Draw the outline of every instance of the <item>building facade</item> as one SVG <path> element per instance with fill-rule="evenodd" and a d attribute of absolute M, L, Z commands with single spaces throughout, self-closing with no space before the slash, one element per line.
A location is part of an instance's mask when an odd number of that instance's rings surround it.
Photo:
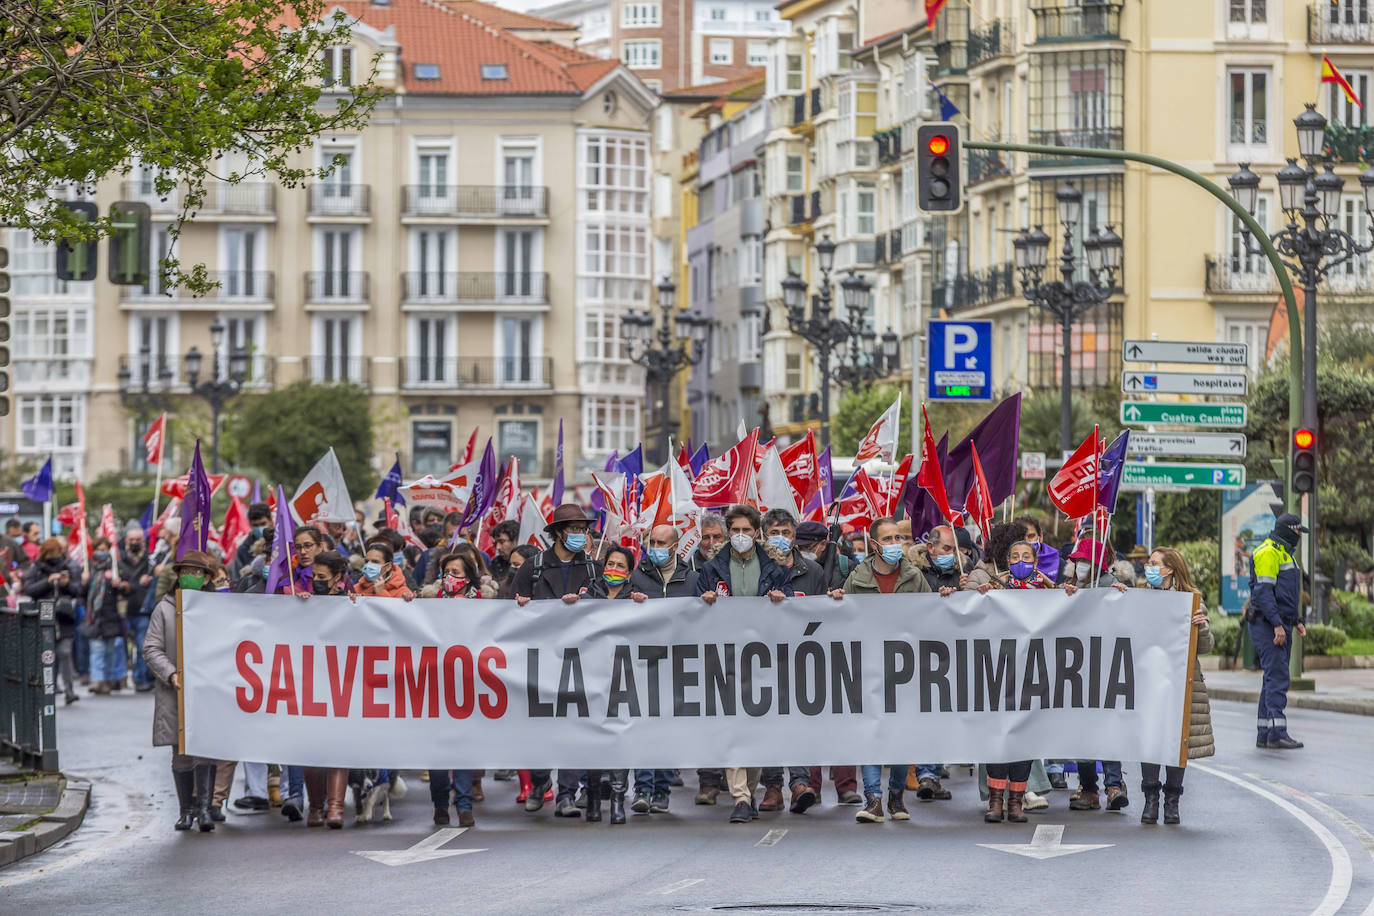
<path fill-rule="evenodd" d="M 368 389 L 379 427 L 377 464 L 399 450 L 407 475 L 448 471 L 474 427 L 493 438 L 498 455 L 519 457 L 526 479 L 549 478 L 560 419 L 570 451 L 588 464 L 638 439 L 643 380 L 620 346 L 619 316 L 647 306 L 650 281 L 650 120 L 655 98 L 626 68 L 570 48 L 575 29 L 473 1 L 395 0 L 390 4 L 340 3 L 357 21 L 349 48 L 332 49 L 333 85 L 345 92 L 355 63 L 378 58 L 377 83 L 392 91 L 358 135 L 321 137 L 307 161 L 337 164 L 329 178 L 294 190 L 256 181 L 211 185 L 206 204 L 182 232 L 177 253 L 182 265 L 206 264 L 219 290 L 203 299 L 157 285 L 63 284 L 52 279 L 52 253 L 14 232 L 16 409 L 10 422 L 15 454 L 40 459 L 51 452 L 63 476 L 141 469 L 141 430 L 166 400 L 174 420 L 207 426 L 203 402 L 190 395 L 187 354 L 192 347 L 205 357 L 200 378 L 228 370 L 228 353 L 238 347 L 249 352 L 246 394 L 309 378 L 317 383 L 354 382 Z M 101 182 L 98 201 L 143 200 L 154 211 L 153 277 L 179 202 L 157 197 L 150 174 L 136 166 L 130 175 Z M 188 455 L 168 455 L 167 471 L 181 473 Z"/>

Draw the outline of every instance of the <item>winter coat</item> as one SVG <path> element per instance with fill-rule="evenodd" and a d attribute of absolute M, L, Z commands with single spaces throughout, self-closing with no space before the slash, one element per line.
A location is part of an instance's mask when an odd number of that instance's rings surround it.
<path fill-rule="evenodd" d="M 874 557 L 868 557 L 852 571 L 844 585 L 845 594 L 881 594 L 874 567 Z M 931 592 L 932 589 L 921 569 L 907 558 L 903 557 L 898 567 L 898 576 L 893 593 L 908 593 Z"/>
<path fill-rule="evenodd" d="M 360 597 L 413 597 L 414 593 L 407 584 L 406 578 L 401 568 L 393 563 L 391 567 L 391 572 L 385 581 L 380 580 L 373 582 L 364 577 L 357 584 L 355 590 Z"/>
<path fill-rule="evenodd" d="M 801 595 L 809 596 L 826 594 L 825 573 L 819 564 L 806 558 L 794 547 L 790 552 L 790 564 L 786 562 L 789 558 L 786 554 L 765 543 L 764 549 L 768 556 L 789 572 L 788 587 L 782 590 L 789 597 Z"/>
<path fill-rule="evenodd" d="M 178 701 L 176 689 L 172 686 L 171 679 L 177 668 L 176 613 L 175 591 L 158 602 L 150 618 L 143 646 L 145 664 L 155 677 L 154 706 L 152 729 L 152 746 L 176 746 L 178 734 Z"/>
<path fill-rule="evenodd" d="M 152 581 L 145 585 L 139 582 L 144 575 L 150 575 L 149 558 L 145 549 L 136 559 L 120 549 L 119 570 L 120 578 L 126 582 L 128 587 L 128 599 L 125 617 L 144 616 L 143 605 L 147 589 L 154 587 Z"/>
<path fill-rule="evenodd" d="M 928 551 L 921 551 L 919 559 L 914 564 L 920 569 L 932 591 L 938 591 L 942 588 L 950 588 L 959 589 L 962 575 L 959 571 L 957 564 L 948 571 L 942 570 L 932 562 Z"/>
<path fill-rule="evenodd" d="M 97 629 L 94 638 L 105 639 L 118 638 L 125 635 L 125 625 L 119 609 L 119 601 L 128 591 L 127 584 L 118 588 L 110 577 L 102 583 L 96 578 L 108 576 L 113 570 L 107 565 L 102 568 L 92 570 L 86 601 L 86 612 L 89 619 Z"/>
<path fill-rule="evenodd" d="M 761 547 L 756 545 L 755 551 L 760 563 L 760 570 L 758 586 L 755 596 L 764 596 L 774 589 L 790 596 L 794 590 L 791 586 L 792 571 L 779 565 Z M 727 544 L 716 555 L 698 574 L 698 586 L 703 592 L 717 590 L 720 584 L 725 585 L 729 595 L 738 596 L 731 579 L 731 560 L 733 552 Z"/>
<path fill-rule="evenodd" d="M 1190 720 L 1188 743 L 1188 759 L 1196 759 L 1212 756 L 1215 752 L 1214 740 L 1210 717 L 1210 706 L 1207 690 L 1200 664 L 1195 657 L 1193 661 L 1193 687 L 1191 699 Z M 1198 629 L 1196 652 L 1198 657 L 1208 654 L 1214 647 L 1215 641 L 1208 624 L 1204 622 Z"/>
<path fill-rule="evenodd" d="M 56 601 L 55 614 L 59 638 L 72 638 L 76 632 L 76 618 L 74 600 L 83 595 L 80 572 L 64 555 L 53 558 L 40 558 L 31 564 L 23 579 L 23 595 L 36 600 L 52 599 Z M 69 574 L 69 581 L 64 587 L 48 582 L 48 576 L 65 571 Z"/>
<path fill-rule="evenodd" d="M 988 584 L 995 588 L 1000 588 L 1004 587 L 995 569 L 991 563 L 985 560 L 975 565 L 972 569 L 968 569 L 968 578 L 965 586 L 966 590 L 977 590 L 981 585 Z"/>
<path fill-rule="evenodd" d="M 517 572 L 514 584 L 514 595 L 537 599 L 559 599 L 565 594 L 581 594 L 585 588 L 587 597 L 605 597 L 605 585 L 585 552 L 578 552 L 568 564 L 566 584 L 563 577 L 562 564 L 554 548 L 550 547 L 539 556 L 527 559 Z"/>
<path fill-rule="evenodd" d="M 644 594 L 651 598 L 699 596 L 697 571 L 690 568 L 681 560 L 677 560 L 667 582 L 664 581 L 662 571 L 645 557 L 631 576 L 630 584 L 633 591 Z"/>

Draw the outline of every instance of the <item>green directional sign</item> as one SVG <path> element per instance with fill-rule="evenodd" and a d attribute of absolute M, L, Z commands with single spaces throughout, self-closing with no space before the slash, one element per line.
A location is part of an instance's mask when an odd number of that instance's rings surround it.
<path fill-rule="evenodd" d="M 1207 426 L 1229 428 L 1243 428 L 1247 422 L 1248 412 L 1246 404 L 1236 403 L 1181 403 L 1124 401 L 1120 409 L 1120 420 L 1123 424 L 1140 425 Z"/>
<path fill-rule="evenodd" d="M 1246 478 L 1244 466 L 1231 464 L 1195 463 L 1150 463 L 1127 462 L 1124 467 L 1122 486 L 1126 489 L 1136 490 L 1154 486 L 1212 489 L 1238 489 L 1244 487 Z"/>

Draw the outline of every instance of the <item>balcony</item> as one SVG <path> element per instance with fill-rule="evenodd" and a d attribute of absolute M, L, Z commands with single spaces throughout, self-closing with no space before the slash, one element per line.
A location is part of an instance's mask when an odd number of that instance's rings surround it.
<path fill-rule="evenodd" d="M 497 357 L 464 357 L 441 359 L 417 357 L 408 357 L 402 360 L 402 387 L 411 390 L 457 390 L 552 389 L 552 360 L 548 357 Z"/>
<path fill-rule="evenodd" d="M 180 211 L 180 199 L 179 188 L 174 190 L 165 197 L 159 195 L 156 191 L 153 178 L 126 180 L 121 184 L 122 199 L 146 203 L 154 214 L 174 214 Z"/>
<path fill-rule="evenodd" d="M 1204 257 L 1205 280 L 1204 289 L 1209 294 L 1262 294 L 1267 296 L 1278 293 L 1277 279 L 1267 260 L 1259 256 L 1250 256 L 1222 253 Z"/>
<path fill-rule="evenodd" d="M 468 219 L 547 219 L 549 215 L 549 196 L 547 187 L 516 185 L 421 185 L 406 185 L 403 189 L 403 216 L 408 218 L 425 217 Z"/>
<path fill-rule="evenodd" d="M 1327 125 L 1321 157 L 1325 162 L 1359 164 L 1367 161 L 1371 150 L 1374 150 L 1374 126 L 1354 125 L 1349 126 L 1334 122 Z"/>
<path fill-rule="evenodd" d="M 1081 42 L 1120 38 L 1120 20 L 1122 4 L 1092 0 L 1082 0 L 1079 5 L 1060 5 L 1062 0 L 1033 0 L 1032 9 L 1037 25 L 1037 43 L 1054 42 Z"/>
<path fill-rule="evenodd" d="M 318 384 L 355 384 L 366 387 L 371 385 L 371 358 L 363 356 L 325 355 L 308 357 L 307 364 L 310 380 Z"/>
<path fill-rule="evenodd" d="M 1335 3 L 1328 0 L 1317 0 L 1309 6 L 1308 27 L 1308 42 L 1314 44 L 1351 44 L 1366 45 L 1374 43 L 1374 24 L 1371 20 L 1371 14 L 1365 2 Z"/>
<path fill-rule="evenodd" d="M 271 301 L 275 298 L 274 289 L 275 273 L 268 271 L 210 271 L 209 276 L 210 281 L 219 284 L 218 292 L 210 294 L 214 299 L 229 301 Z"/>
<path fill-rule="evenodd" d="M 991 23 L 987 28 L 980 30 L 970 30 L 968 39 L 967 60 L 968 67 L 972 68 L 1000 56 L 1009 55 L 1013 52 L 1014 34 L 1010 21 L 999 20 Z"/>
<path fill-rule="evenodd" d="M 370 274 L 362 271 L 314 271 L 305 273 L 305 302 L 366 303 L 369 299 Z"/>
<path fill-rule="evenodd" d="M 67 356 L 25 356 L 16 354 L 13 358 L 13 383 L 16 390 L 43 393 L 89 389 L 91 385 L 91 361 L 90 357 L 78 358 Z"/>
<path fill-rule="evenodd" d="M 952 312 L 982 306 L 1016 295 L 1015 271 L 1012 264 L 1003 264 L 981 272 L 958 274 L 948 282 L 935 284 L 932 288 L 932 308 Z"/>
<path fill-rule="evenodd" d="M 1006 154 L 998 151 L 988 151 L 970 150 L 967 154 L 968 171 L 967 184 L 971 185 L 983 181 L 1011 174 Z"/>
<path fill-rule="evenodd" d="M 261 181 L 235 183 L 212 181 L 206 185 L 204 202 L 197 212 L 198 216 L 259 217 L 271 217 L 275 215 L 275 186 Z"/>
<path fill-rule="evenodd" d="M 527 303 L 548 304 L 548 274 L 540 272 L 465 272 L 407 272 L 402 275 L 403 296 L 406 303 L 453 304 L 498 302 L 503 303 Z"/>
<path fill-rule="evenodd" d="M 140 392 L 145 373 L 148 379 L 150 390 L 155 392 L 165 390 L 164 372 L 174 391 L 184 391 L 187 381 L 184 357 L 165 354 L 145 359 L 143 354 L 124 354 L 119 357 L 119 369 L 129 371 L 134 393 Z M 244 387 L 269 387 L 275 384 L 276 359 L 254 349 L 250 353 L 246 366 Z M 220 374 L 222 378 L 228 375 L 228 364 L 227 353 L 221 356 Z M 208 377 L 211 370 L 210 362 L 205 361 L 201 369 L 201 378 Z"/>
<path fill-rule="evenodd" d="M 367 218 L 370 213 L 370 185 L 348 184 L 332 182 L 312 183 L 309 188 L 309 216 L 319 218 Z"/>
<path fill-rule="evenodd" d="M 1106 127 L 1102 128 L 1034 129 L 1029 131 L 1029 144 L 1096 149 L 1122 149 L 1124 130 L 1120 127 Z M 1068 154 L 1031 155 L 1028 163 L 1030 167 L 1052 167 L 1090 163 L 1101 163 L 1102 160 L 1075 157 Z"/>

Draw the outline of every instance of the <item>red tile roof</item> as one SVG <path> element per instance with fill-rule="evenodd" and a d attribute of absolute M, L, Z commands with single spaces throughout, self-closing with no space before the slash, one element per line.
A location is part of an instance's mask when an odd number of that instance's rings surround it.
<path fill-rule="evenodd" d="M 462 12 L 473 16 L 496 28 L 527 31 L 534 30 L 558 32 L 578 30 L 578 26 L 571 23 L 550 19 L 508 9 L 480 0 L 443 0 L 449 5 Z"/>

